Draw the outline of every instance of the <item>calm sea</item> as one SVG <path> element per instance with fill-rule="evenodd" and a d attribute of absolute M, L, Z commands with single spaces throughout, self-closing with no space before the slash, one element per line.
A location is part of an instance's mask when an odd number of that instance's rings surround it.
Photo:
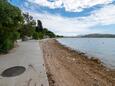
<path fill-rule="evenodd" d="M 111 68 L 114 69 L 115 69 L 115 38 L 59 38 L 61 39 L 57 39 L 61 44 L 66 45 L 66 46 L 74 49 L 75 50 L 80 51 L 86 53 L 90 58 L 91 56 L 99 58 L 106 66 Z"/>

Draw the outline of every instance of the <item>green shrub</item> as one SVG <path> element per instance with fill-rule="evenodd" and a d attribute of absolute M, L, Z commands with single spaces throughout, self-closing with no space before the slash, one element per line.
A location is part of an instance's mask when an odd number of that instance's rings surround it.
<path fill-rule="evenodd" d="M 16 31 L 12 33 L 12 38 L 14 41 L 20 38 L 20 33 Z"/>
<path fill-rule="evenodd" d="M 44 36 L 43 32 L 39 32 L 38 35 L 39 39 L 43 39 L 44 37 Z"/>
<path fill-rule="evenodd" d="M 9 39 L 6 39 L 3 43 L 1 48 L 1 52 L 5 53 L 9 52 L 7 51 L 9 50 L 13 47 L 14 43 Z"/>
<path fill-rule="evenodd" d="M 31 37 L 36 34 L 34 33 L 35 31 L 35 27 L 36 23 L 32 16 L 30 15 L 28 14 L 30 13 L 24 13 L 23 15 L 25 23 L 24 23 L 20 29 L 20 35 L 22 39 L 24 42 L 25 41 L 27 40 L 23 40 L 24 39 L 27 37 Z"/>
<path fill-rule="evenodd" d="M 34 32 L 33 35 L 33 39 L 39 40 L 37 39 L 39 39 L 39 35 L 38 32 Z"/>
<path fill-rule="evenodd" d="M 0 52 L 5 52 L 6 50 L 6 53 L 9 49 L 13 48 L 14 43 L 17 39 L 19 36 L 19 32 L 18 34 L 17 30 L 21 25 L 22 27 L 23 21 L 23 17 L 21 13 L 21 10 L 18 8 L 12 5 L 7 1 L 9 0 L 0 0 Z"/>
<path fill-rule="evenodd" d="M 48 36 L 50 38 L 55 38 L 55 34 L 47 29 L 48 28 L 44 28 L 43 32 L 45 36 Z"/>

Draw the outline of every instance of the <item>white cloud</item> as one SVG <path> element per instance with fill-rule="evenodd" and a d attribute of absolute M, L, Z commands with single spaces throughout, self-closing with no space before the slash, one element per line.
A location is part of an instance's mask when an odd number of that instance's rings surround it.
<path fill-rule="evenodd" d="M 65 35 L 70 34 L 68 35 L 73 35 L 73 33 L 74 33 L 78 32 L 76 33 L 81 32 L 85 32 L 86 29 L 84 28 L 88 27 L 88 24 L 86 24 L 77 20 L 73 19 L 64 18 L 60 16 L 57 16 L 49 14 L 41 14 L 30 12 L 31 15 L 34 15 L 35 19 L 38 19 L 42 20 L 43 24 L 43 26 L 48 28 L 53 31 L 57 33 L 57 34 L 61 34 Z"/>
<path fill-rule="evenodd" d="M 105 6 L 105 7 L 99 10 L 94 12 L 89 18 L 93 20 L 92 21 L 96 22 L 96 23 L 104 25 L 115 24 L 115 5 L 108 5 L 110 6 Z"/>
<path fill-rule="evenodd" d="M 94 27 L 100 25 L 108 25 L 115 24 L 115 5 L 109 5 L 107 6 L 106 6 L 102 8 L 101 9 L 94 12 L 89 16 L 85 17 L 81 17 L 77 18 L 79 17 L 70 18 L 64 17 L 57 15 L 48 14 L 48 13 L 41 14 L 37 12 L 27 11 L 33 16 L 34 16 L 35 19 L 39 19 L 43 22 L 43 26 L 46 27 L 52 31 L 53 31 L 58 34 L 69 35 L 74 35 L 87 33 L 92 32 L 94 31 L 92 27 Z"/>
<path fill-rule="evenodd" d="M 112 2 L 112 0 L 54 0 L 54 2 L 50 2 L 47 0 L 27 0 L 27 1 L 38 4 L 42 6 L 46 6 L 50 8 L 60 8 L 64 7 L 66 11 L 75 12 L 79 12 L 83 10 L 84 8 L 88 8 L 99 4 L 107 4 Z"/>

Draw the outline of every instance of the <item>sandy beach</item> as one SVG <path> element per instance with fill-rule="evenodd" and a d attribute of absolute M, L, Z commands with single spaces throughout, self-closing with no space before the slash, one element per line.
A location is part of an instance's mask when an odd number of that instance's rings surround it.
<path fill-rule="evenodd" d="M 54 39 L 46 39 L 48 40 L 44 40 L 40 41 L 40 44 L 43 51 L 45 63 L 45 66 L 47 70 L 47 74 L 49 81 L 50 86 L 115 86 L 115 70 L 111 70 L 103 66 L 100 60 L 92 58 L 93 59 L 90 59 L 82 53 L 80 53 L 64 46 L 60 44 Z"/>

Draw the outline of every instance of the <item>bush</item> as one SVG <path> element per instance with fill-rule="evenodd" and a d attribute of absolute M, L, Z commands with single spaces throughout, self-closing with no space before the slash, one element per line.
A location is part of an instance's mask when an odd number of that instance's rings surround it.
<path fill-rule="evenodd" d="M 44 37 L 44 36 L 43 32 L 39 32 L 38 35 L 39 39 L 43 39 Z"/>
<path fill-rule="evenodd" d="M 6 53 L 9 49 L 13 48 L 14 44 L 14 43 L 17 39 L 19 37 L 19 33 L 17 31 L 18 28 L 22 25 L 23 21 L 23 17 L 21 13 L 21 10 L 18 8 L 14 6 L 9 3 L 8 4 L 8 0 L 0 0 L 0 52 L 5 52 L 6 50 Z"/>
<path fill-rule="evenodd" d="M 33 39 L 39 40 L 37 39 L 39 39 L 39 35 L 38 32 L 34 32 L 33 35 Z"/>
<path fill-rule="evenodd" d="M 6 39 L 3 43 L 0 51 L 4 53 L 7 53 L 9 49 L 10 50 L 13 46 L 14 44 L 10 39 Z"/>
<path fill-rule="evenodd" d="M 35 33 L 35 27 L 36 23 L 34 19 L 33 21 L 33 17 L 27 13 L 25 14 L 23 14 L 23 15 L 25 22 L 23 26 L 22 24 L 22 27 L 20 29 L 20 34 L 22 39 L 23 41 L 27 41 L 25 40 L 23 40 L 24 39 L 28 37 L 32 37 L 34 33 L 34 35 L 35 35 L 34 31 Z"/>
<path fill-rule="evenodd" d="M 12 38 L 14 41 L 20 38 L 20 33 L 16 31 L 13 33 L 12 34 Z"/>
<path fill-rule="evenodd" d="M 55 34 L 47 29 L 48 28 L 44 28 L 43 32 L 45 36 L 47 36 L 51 38 L 55 38 Z"/>

